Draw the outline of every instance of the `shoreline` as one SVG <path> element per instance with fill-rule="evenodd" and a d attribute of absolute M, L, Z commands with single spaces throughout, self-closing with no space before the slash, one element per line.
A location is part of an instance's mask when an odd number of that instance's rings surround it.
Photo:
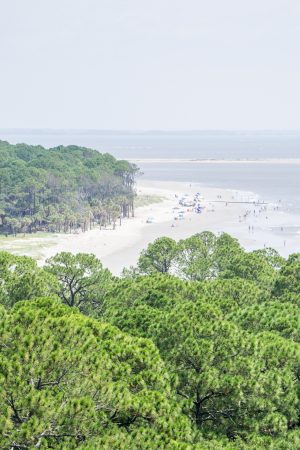
<path fill-rule="evenodd" d="M 300 158 L 290 158 L 282 159 L 278 158 L 262 159 L 205 159 L 181 158 L 129 158 L 128 161 L 132 163 L 139 164 L 152 164 L 154 163 L 159 164 L 163 163 L 170 164 L 277 164 L 285 164 L 289 165 L 300 164 Z"/>
<path fill-rule="evenodd" d="M 139 254 L 151 242 L 160 236 L 168 236 L 176 240 L 182 239 L 202 231 L 208 230 L 218 234 L 222 232 L 227 232 L 239 240 L 241 245 L 247 250 L 252 250 L 267 247 L 273 247 L 286 257 L 289 253 L 300 252 L 300 234 L 292 233 L 291 227 L 295 226 L 300 229 L 300 217 L 281 211 L 275 204 L 253 204 L 260 199 L 255 193 L 243 191 L 206 187 L 198 183 L 149 181 L 144 180 L 137 184 L 137 192 L 141 195 L 161 197 L 161 202 L 138 207 L 134 218 L 124 219 L 122 226 L 118 226 L 115 230 L 109 229 L 101 230 L 95 228 L 84 233 L 74 234 L 37 235 L 28 237 L 6 238 L 0 238 L 0 249 L 35 257 L 42 266 L 46 259 L 62 251 L 93 253 L 116 275 L 120 274 L 123 268 L 136 264 Z M 205 208 L 201 214 L 197 214 L 190 208 L 179 207 L 185 211 L 183 220 L 174 220 L 177 211 L 172 209 L 178 206 L 178 199 L 184 194 L 193 195 L 198 192 L 202 194 Z M 146 223 L 149 217 L 153 218 L 152 223 Z"/>

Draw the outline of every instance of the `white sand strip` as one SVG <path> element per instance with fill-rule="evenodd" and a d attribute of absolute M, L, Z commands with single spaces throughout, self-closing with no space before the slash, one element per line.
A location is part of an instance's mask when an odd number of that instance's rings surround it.
<path fill-rule="evenodd" d="M 153 195 L 164 197 L 163 202 L 137 208 L 135 218 L 125 219 L 122 225 L 114 229 L 102 230 L 96 228 L 85 233 L 67 235 L 63 234 L 34 238 L 17 238 L 17 248 L 9 244 L 9 239 L 5 245 L 5 239 L 1 239 L 1 248 L 20 254 L 26 254 L 38 258 L 41 264 L 49 257 L 61 251 L 93 253 L 115 274 L 119 274 L 124 266 L 135 265 L 141 251 L 151 242 L 155 239 L 162 236 L 168 236 L 178 240 L 202 231 L 209 230 L 216 233 L 227 232 L 239 239 L 242 245 L 247 249 L 251 250 L 270 246 L 276 249 L 286 256 L 291 253 L 300 251 L 300 234 L 296 234 L 296 227 L 300 227 L 300 217 L 283 212 L 274 205 L 254 205 L 253 201 L 258 199 L 252 192 L 235 191 L 213 188 L 206 188 L 198 184 L 194 184 L 174 182 L 149 182 L 143 181 L 138 184 L 138 194 Z M 178 199 L 185 193 L 191 196 L 198 192 L 202 193 L 205 208 L 201 214 L 196 214 L 192 208 L 184 208 L 178 205 Z M 178 210 L 172 209 L 179 206 L 184 211 L 183 220 L 174 220 L 178 215 Z M 153 218 L 152 223 L 146 223 L 149 217 Z"/>
<path fill-rule="evenodd" d="M 300 158 L 288 159 L 254 159 L 256 160 L 246 159 L 225 160 L 209 159 L 195 159 L 173 158 L 146 158 L 140 159 L 136 158 L 134 159 L 129 159 L 129 162 L 137 164 L 152 164 L 150 163 L 163 164 L 165 163 L 170 164 L 224 164 L 276 164 L 299 165 L 300 163 Z"/>

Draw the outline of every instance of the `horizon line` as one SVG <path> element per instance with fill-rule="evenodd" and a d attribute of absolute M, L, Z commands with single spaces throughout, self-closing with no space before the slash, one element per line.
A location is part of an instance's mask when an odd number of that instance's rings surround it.
<path fill-rule="evenodd" d="M 17 127 L 15 128 L 0 128 L 0 133 L 18 133 L 41 132 L 47 133 L 51 132 L 68 133 L 124 133 L 133 134 L 156 133 L 172 134 L 179 133 L 300 133 L 300 129 L 273 129 L 269 128 L 263 129 L 217 129 L 219 128 L 211 129 L 151 129 L 153 128 L 145 129 L 124 129 L 78 128 L 21 128 Z"/>

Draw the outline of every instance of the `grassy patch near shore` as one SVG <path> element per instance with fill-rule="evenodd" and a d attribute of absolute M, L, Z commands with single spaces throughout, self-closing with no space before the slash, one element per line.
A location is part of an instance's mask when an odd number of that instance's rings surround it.
<path fill-rule="evenodd" d="M 41 232 L 31 233 L 19 233 L 18 232 L 16 236 L 9 234 L 10 235 L 0 234 L 0 243 L 10 241 L 14 241 L 20 239 L 29 239 L 27 240 L 38 238 L 45 238 L 52 237 L 57 235 L 57 233 L 43 232 L 39 231 Z"/>
<path fill-rule="evenodd" d="M 16 236 L 7 235 L 9 236 L 0 235 L 0 250 L 9 252 L 13 253 L 17 255 L 26 255 L 31 256 L 36 259 L 40 259 L 42 255 L 43 248 L 49 247 L 55 244 L 55 239 L 58 235 L 53 233 L 48 233 L 38 232 L 40 233 L 24 234 L 19 234 Z"/>
<path fill-rule="evenodd" d="M 135 206 L 136 208 L 146 206 L 163 202 L 166 198 L 162 196 L 154 195 L 147 195 L 141 194 L 143 195 L 138 195 L 135 200 Z"/>

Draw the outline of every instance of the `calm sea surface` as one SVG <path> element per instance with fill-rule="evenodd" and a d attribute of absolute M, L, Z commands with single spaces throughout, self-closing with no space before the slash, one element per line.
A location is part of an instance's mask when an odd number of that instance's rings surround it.
<path fill-rule="evenodd" d="M 67 133 L 50 131 L 44 132 L 0 132 L 0 139 L 8 141 L 12 143 L 23 142 L 30 144 L 38 144 L 48 147 L 73 144 L 94 148 L 102 152 L 109 152 L 118 158 L 127 159 L 133 158 L 204 159 L 232 160 L 243 159 L 257 160 L 272 159 L 285 159 L 300 158 L 300 133 L 220 133 L 171 133 L 167 134 L 157 133 L 149 133 L 73 132 Z M 245 163 L 233 164 L 152 163 L 141 163 L 139 165 L 144 173 L 143 178 L 153 180 L 198 182 L 207 185 L 232 189 L 252 191 L 260 195 L 263 199 L 273 202 L 281 200 L 288 211 L 300 213 L 300 164 L 249 164 Z"/>

